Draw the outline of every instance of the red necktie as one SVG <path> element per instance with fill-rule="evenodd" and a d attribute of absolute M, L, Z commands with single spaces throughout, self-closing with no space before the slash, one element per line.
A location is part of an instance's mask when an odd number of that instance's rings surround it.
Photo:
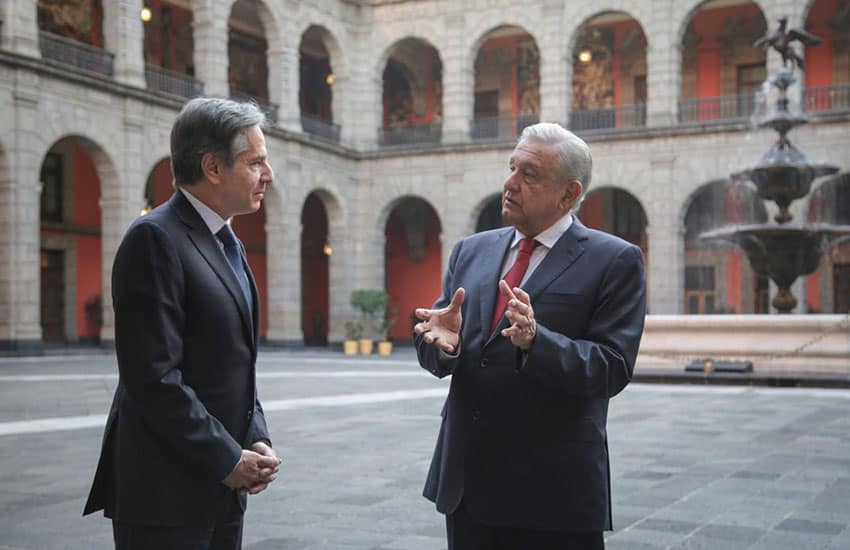
<path fill-rule="evenodd" d="M 534 239 L 528 238 L 522 238 L 519 243 L 519 249 L 516 257 L 514 263 L 506 274 L 504 279 L 508 284 L 511 289 L 518 286 L 522 280 L 528 268 L 531 256 L 534 250 L 540 243 Z M 506 308 L 507 302 L 500 290 L 497 290 L 497 300 L 493 318 L 491 325 L 491 333 L 496 329 Z"/>

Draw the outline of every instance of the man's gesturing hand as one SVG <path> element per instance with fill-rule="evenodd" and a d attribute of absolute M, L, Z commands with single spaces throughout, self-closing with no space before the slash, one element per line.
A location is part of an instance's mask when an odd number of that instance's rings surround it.
<path fill-rule="evenodd" d="M 518 287 L 511 289 L 506 281 L 502 280 L 499 284 L 499 289 L 505 298 L 507 303 L 505 315 L 512 325 L 502 330 L 500 334 L 510 338 L 513 345 L 527 351 L 536 337 L 536 322 L 534 318 L 534 313 L 529 296 L 525 291 Z"/>
<path fill-rule="evenodd" d="M 277 476 L 281 462 L 272 449 L 263 443 L 263 447 L 267 448 L 271 455 L 262 454 L 254 451 L 243 449 L 241 458 L 233 470 L 223 481 L 225 485 L 232 489 L 245 493 L 256 494 L 265 489 Z"/>
<path fill-rule="evenodd" d="M 454 353 L 459 341 L 462 322 L 461 306 L 464 300 L 465 292 L 463 288 L 458 288 L 449 305 L 445 308 L 435 310 L 421 308 L 415 309 L 415 315 L 423 321 L 415 325 L 414 330 L 417 334 L 421 334 L 426 343 L 433 344 L 448 353 Z"/>

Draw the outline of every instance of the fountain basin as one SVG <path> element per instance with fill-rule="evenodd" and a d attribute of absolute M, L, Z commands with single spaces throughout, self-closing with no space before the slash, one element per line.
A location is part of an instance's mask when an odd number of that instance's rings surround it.
<path fill-rule="evenodd" d="M 821 223 L 800 225 L 765 225 L 761 224 L 725 227 L 699 234 L 701 239 L 726 241 L 735 245 L 744 250 L 754 271 L 759 275 L 769 277 L 779 289 L 771 304 L 781 313 L 789 313 L 797 306 L 797 301 L 790 292 L 790 287 L 798 277 L 810 274 L 817 270 L 822 256 L 833 242 L 850 236 L 850 226 Z"/>

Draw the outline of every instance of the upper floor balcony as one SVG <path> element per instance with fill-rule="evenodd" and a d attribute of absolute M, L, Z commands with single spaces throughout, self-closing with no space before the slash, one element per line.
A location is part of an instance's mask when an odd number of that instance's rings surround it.
<path fill-rule="evenodd" d="M 42 58 L 106 76 L 112 76 L 114 72 L 114 54 L 92 45 L 45 31 L 39 31 L 39 45 Z"/>

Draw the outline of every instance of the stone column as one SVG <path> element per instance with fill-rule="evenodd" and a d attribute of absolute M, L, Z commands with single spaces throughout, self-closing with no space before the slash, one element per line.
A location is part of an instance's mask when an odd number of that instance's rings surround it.
<path fill-rule="evenodd" d="M 300 201 L 290 200 L 299 194 L 296 190 L 302 183 L 302 169 L 300 163 L 289 161 L 284 170 L 279 180 L 275 185 L 275 192 L 266 194 L 266 230 L 268 293 L 268 321 L 267 338 L 270 342 L 287 345 L 303 345 L 303 333 L 301 327 L 301 306 Z"/>
<path fill-rule="evenodd" d="M 328 236 L 333 252 L 329 259 L 329 313 L 330 321 L 328 329 L 328 342 L 342 342 L 345 338 L 345 320 L 350 311 L 349 297 L 351 292 L 347 287 L 347 282 L 349 278 L 351 257 L 350 251 L 354 239 L 349 235 L 351 209 L 342 209 L 335 201 L 331 203 L 324 201 L 329 223 Z M 347 181 L 349 187 L 354 188 L 358 185 L 357 180 L 351 176 Z"/>
<path fill-rule="evenodd" d="M 17 349 L 40 346 L 42 335 L 40 321 L 40 193 L 39 170 L 43 160 L 41 156 L 43 145 L 39 136 L 39 103 L 38 96 L 39 78 L 36 74 L 17 72 L 12 105 L 13 111 L 4 113 L 2 117 L 15 131 L 10 134 L 7 151 L 0 151 L 0 235 L 0 349 Z"/>
<path fill-rule="evenodd" d="M 351 44 L 355 45 L 349 52 L 349 78 L 347 89 L 350 99 L 346 105 L 349 110 L 345 118 L 347 127 L 346 134 L 352 141 L 353 146 L 362 150 L 374 149 L 377 144 L 377 133 L 382 121 L 382 75 L 384 67 L 377 68 L 377 61 L 365 45 L 370 42 L 368 34 L 362 27 L 353 31 Z"/>
<path fill-rule="evenodd" d="M 32 57 L 40 57 L 38 37 L 37 9 L 35 0 L 3 0 L 0 12 L 3 18 L 2 31 L 0 38 L 0 46 L 15 53 Z"/>
<path fill-rule="evenodd" d="M 133 86 L 145 88 L 146 84 L 144 70 L 144 56 L 143 52 L 144 34 L 143 23 L 140 18 L 140 12 L 143 6 L 143 0 L 110 0 L 103 3 L 103 10 L 104 14 L 103 27 L 105 42 L 104 49 L 114 54 L 114 77 L 116 81 Z"/>
<path fill-rule="evenodd" d="M 128 227 L 139 215 L 141 210 L 145 205 L 143 186 L 147 176 L 140 157 L 136 152 L 144 148 L 144 126 L 146 122 L 141 105 L 127 102 L 120 137 L 120 148 L 115 151 L 114 164 L 95 159 L 99 177 L 101 181 L 101 194 L 100 199 L 101 219 L 102 292 L 103 322 L 100 334 L 101 341 L 105 343 L 114 342 L 115 332 L 111 283 L 113 262 L 119 246 Z"/>
<path fill-rule="evenodd" d="M 571 101 L 571 79 L 572 71 L 570 53 L 563 48 L 562 41 L 558 39 L 563 31 L 559 26 L 562 16 L 562 9 L 559 3 L 544 6 L 543 30 L 539 37 L 538 47 L 540 52 L 541 63 L 540 70 L 540 121 L 556 122 L 566 126 L 568 118 L 568 107 Z"/>
<path fill-rule="evenodd" d="M 194 60 L 196 72 L 196 78 L 203 82 L 205 96 L 229 97 L 228 71 L 228 30 L 227 26 L 229 15 L 227 3 L 211 2 L 195 8 L 193 15 Z"/>
<path fill-rule="evenodd" d="M 270 100 L 279 105 L 277 125 L 296 132 L 301 132 L 299 96 L 299 54 L 298 49 L 285 45 L 281 45 L 274 48 L 270 47 L 268 51 L 269 77 L 269 86 Z"/>
<path fill-rule="evenodd" d="M 475 55 L 464 51 L 463 38 L 463 18 L 448 18 L 446 22 L 446 46 L 442 52 L 443 118 L 442 139 L 443 143 L 459 143 L 469 141 L 469 124 L 473 117 L 473 99 L 474 77 L 472 66 L 472 60 L 467 59 L 467 55 Z"/>
<path fill-rule="evenodd" d="M 647 228 L 648 240 L 647 274 L 648 290 L 648 311 L 653 314 L 680 314 L 684 312 L 684 226 L 680 223 L 678 210 L 669 206 L 680 203 L 671 198 L 676 196 L 673 169 L 676 157 L 668 155 L 657 155 L 651 162 L 651 181 L 656 182 L 652 190 L 654 198 L 647 208 L 647 217 L 650 222 Z"/>
<path fill-rule="evenodd" d="M 681 40 L 675 33 L 680 22 L 671 19 L 672 15 L 666 1 L 653 0 L 651 27 L 644 30 L 648 37 L 647 60 L 647 126 L 654 127 L 672 126 L 678 124 L 678 103 L 681 87 Z"/>

